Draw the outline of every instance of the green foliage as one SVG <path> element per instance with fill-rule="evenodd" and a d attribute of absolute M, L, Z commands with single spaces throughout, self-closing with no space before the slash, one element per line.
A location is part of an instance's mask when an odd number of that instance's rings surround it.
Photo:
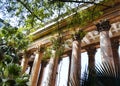
<path fill-rule="evenodd" d="M 23 33 L 24 31 L 20 29 L 11 27 L 12 26 L 6 26 L 8 27 L 4 26 L 0 31 L 0 36 L 1 44 L 7 44 L 5 45 L 10 46 L 17 50 L 20 50 L 27 47 L 28 43 L 30 43 L 30 40 L 27 40 L 30 38 L 26 35 L 28 34 Z"/>
<path fill-rule="evenodd" d="M 52 50 L 51 48 L 46 48 L 44 52 L 43 59 L 41 60 L 45 61 L 51 58 L 52 53 L 51 49 Z"/>
<path fill-rule="evenodd" d="M 81 40 L 86 34 L 86 32 L 84 31 L 80 31 L 82 30 L 78 31 L 78 33 Z"/>
<path fill-rule="evenodd" d="M 16 81 L 17 82 L 17 86 L 28 86 L 29 76 L 30 75 L 24 74 L 23 73 L 22 77 L 17 78 Z"/>
<path fill-rule="evenodd" d="M 96 6 L 95 7 L 89 8 L 86 9 L 79 12 L 77 12 L 71 17 L 73 18 L 69 18 L 72 20 L 68 20 L 66 21 L 70 24 L 68 25 L 74 27 L 77 26 L 82 27 L 87 25 L 89 23 L 101 16 L 103 13 L 104 12 L 100 11 L 100 8 Z M 77 10 L 76 9 L 76 11 L 77 11 Z"/>
<path fill-rule="evenodd" d="M 12 63 L 7 64 L 7 62 L 5 65 L 5 62 L 0 62 L 0 80 L 1 78 L 0 82 L 0 86 L 17 86 L 15 85 L 20 86 L 29 86 L 27 84 L 29 80 L 29 79 L 28 75 L 21 75 L 21 68 L 18 64 Z"/>
<path fill-rule="evenodd" d="M 19 51 L 24 50 L 26 49 L 28 44 L 30 41 L 29 42 L 29 37 L 25 35 L 27 34 L 22 33 L 24 32 L 24 31 L 15 27 L 10 26 L 9 24 L 5 24 L 3 28 L 0 29 L 0 86 L 28 86 L 27 84 L 29 79 L 28 78 L 30 77 L 26 76 L 23 76 L 21 73 L 21 66 L 17 63 L 19 63 L 19 57 L 18 55 Z"/>
<path fill-rule="evenodd" d="M 118 64 L 116 64 L 114 65 L 108 62 L 103 62 L 103 63 L 96 66 L 94 67 L 96 68 L 90 68 L 92 67 L 88 68 L 85 69 L 83 77 L 81 79 L 81 86 L 120 86 L 120 65 Z M 70 80 L 70 86 L 80 86 L 77 84 L 79 83 L 75 81 L 78 81 L 73 78 L 73 80 Z"/>
<path fill-rule="evenodd" d="M 20 71 L 21 69 L 19 65 L 15 64 L 11 64 L 13 63 L 7 65 L 7 69 L 6 70 L 8 71 L 8 75 L 13 76 L 15 76 L 12 78 L 14 78 L 19 75 L 20 75 Z"/>
<path fill-rule="evenodd" d="M 73 39 L 81 41 L 86 34 L 87 33 L 81 30 L 78 31 L 74 33 L 76 34 L 72 35 L 72 37 Z"/>
<path fill-rule="evenodd" d="M 45 0 L 41 1 L 35 0 L 3 0 L 5 1 L 0 0 L 0 7 L 1 7 L 0 11 L 4 16 L 8 16 L 3 18 L 4 19 L 9 22 L 11 22 L 11 18 L 18 18 L 16 22 L 15 23 L 16 26 L 25 26 L 30 29 L 41 27 L 49 22 L 50 24 L 51 20 L 56 21 L 56 19 L 59 19 L 59 17 L 63 17 L 72 13 L 76 12 L 78 13 L 74 15 L 77 17 L 74 17 L 73 15 L 73 19 L 72 23 L 70 20 L 71 24 L 76 23 L 79 25 L 86 25 L 87 20 L 88 21 L 90 22 L 92 17 L 92 20 L 102 14 L 101 13 L 99 9 L 102 5 L 103 4 L 106 5 L 106 4 L 109 0 L 104 0 L 101 4 L 101 5 L 95 4 L 95 7 L 90 10 L 92 11 L 77 12 L 77 11 L 79 7 L 80 3 L 76 3 L 62 2 L 62 0 Z M 81 0 L 84 2 L 82 3 L 87 2 L 86 0 Z M 114 0 L 110 0 L 111 2 L 113 1 L 114 4 Z M 89 2 L 89 0 L 87 1 Z"/>
<path fill-rule="evenodd" d="M 53 38 L 51 39 L 52 45 L 52 49 L 55 50 L 56 54 L 56 57 L 59 57 L 63 54 L 65 46 L 64 48 L 64 41 L 62 37 L 57 37 L 59 38 Z"/>

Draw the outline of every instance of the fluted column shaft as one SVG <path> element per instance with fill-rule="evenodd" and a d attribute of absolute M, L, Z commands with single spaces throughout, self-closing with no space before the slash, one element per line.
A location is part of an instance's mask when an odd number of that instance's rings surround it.
<path fill-rule="evenodd" d="M 58 69 L 59 57 L 55 57 L 54 60 L 53 69 L 52 67 L 52 72 L 50 80 L 50 86 L 55 86 L 56 82 L 57 70 Z"/>
<path fill-rule="evenodd" d="M 55 54 L 54 63 L 52 70 L 52 72 L 49 83 L 49 86 L 55 86 L 56 82 L 56 77 L 58 73 L 57 69 L 58 71 L 58 65 L 60 62 L 61 58 L 60 57 L 62 54 L 64 50 L 62 49 L 64 49 L 63 46 L 64 42 L 62 36 L 61 37 L 59 33 L 59 37 L 56 39 L 55 39 L 52 41 L 53 45 L 52 47 L 55 52 L 53 53 Z"/>
<path fill-rule="evenodd" d="M 40 66 L 43 54 L 43 48 L 39 48 L 37 52 L 36 53 L 33 65 L 32 70 L 31 76 L 30 79 L 30 86 L 37 86 L 38 77 L 40 68 Z"/>
<path fill-rule="evenodd" d="M 80 72 L 81 68 L 81 62 L 80 49 L 81 49 L 80 45 L 80 41 L 76 40 L 74 40 L 73 43 L 72 48 L 72 52 L 71 65 L 71 76 L 70 80 L 74 80 L 80 84 L 80 80 L 81 70 Z"/>
<path fill-rule="evenodd" d="M 116 39 L 112 39 L 111 42 L 112 46 L 113 56 L 114 64 L 116 65 L 120 65 L 119 56 L 118 50 L 119 46 L 119 38 L 114 38 Z"/>
<path fill-rule="evenodd" d="M 38 82 L 37 86 L 43 86 L 41 85 L 44 73 L 45 67 L 46 69 L 47 61 L 42 61 L 41 66 L 40 74 L 39 75 Z"/>
<path fill-rule="evenodd" d="M 51 79 L 52 71 L 54 63 L 54 54 L 53 57 L 50 58 L 49 65 L 49 74 L 47 78 L 48 82 L 47 80 L 47 85 L 45 86 L 51 86 Z"/>
<path fill-rule="evenodd" d="M 95 58 L 96 48 L 93 46 L 88 47 L 86 48 L 88 56 L 88 65 L 90 68 L 94 68 L 95 66 Z"/>
<path fill-rule="evenodd" d="M 53 50 L 53 57 L 50 58 L 50 71 L 48 81 L 49 79 L 48 86 L 55 86 L 56 82 L 57 70 L 58 69 L 59 57 L 56 56 L 56 51 Z"/>
<path fill-rule="evenodd" d="M 102 21 L 97 24 L 96 23 L 97 29 L 100 33 L 100 45 L 102 60 L 103 62 L 106 61 L 111 63 L 114 64 L 113 59 L 113 54 L 112 50 L 111 43 L 109 35 L 109 30 L 111 26 L 108 20 L 104 20 Z"/>
<path fill-rule="evenodd" d="M 70 78 L 70 82 L 73 82 L 73 84 L 77 85 L 75 84 L 78 83 L 77 86 L 80 86 L 80 82 L 81 72 L 81 52 L 80 54 L 81 48 L 81 40 L 85 34 L 83 34 L 83 31 L 79 31 L 76 33 L 75 34 L 73 37 L 72 47 L 72 51 L 71 64 L 71 69 Z M 75 82 L 72 81 L 74 80 Z"/>
<path fill-rule="evenodd" d="M 26 70 L 28 65 L 29 57 L 28 59 L 28 54 L 26 53 L 24 53 L 21 64 L 22 70 L 22 74 L 25 73 Z"/>

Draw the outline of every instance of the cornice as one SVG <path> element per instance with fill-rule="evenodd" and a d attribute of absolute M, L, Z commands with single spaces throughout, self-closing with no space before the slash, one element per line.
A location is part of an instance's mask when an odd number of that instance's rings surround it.
<path fill-rule="evenodd" d="M 51 22 L 50 24 L 48 24 L 42 28 L 39 29 L 32 33 L 31 34 L 33 38 L 33 40 L 36 40 L 48 34 L 52 34 L 50 33 L 54 31 L 57 29 L 58 29 L 58 25 L 57 21 L 55 21 Z M 95 21 L 91 22 L 88 22 L 89 25 L 85 27 L 82 27 L 82 29 L 84 29 L 86 31 L 94 30 L 92 28 L 88 30 L 87 27 L 93 26 L 94 22 L 100 21 L 98 20 L 101 19 L 109 15 L 109 13 L 110 15 L 112 11 L 114 11 L 120 7 L 120 1 L 119 0 L 115 0 L 114 2 L 115 4 L 116 5 L 110 8 L 106 7 L 101 7 L 101 10 L 105 11 L 104 12 L 104 13 L 100 18 Z M 73 15 L 67 16 L 62 19 L 59 20 L 59 28 L 63 28 L 69 25 L 70 24 L 66 21 L 68 20 L 72 19 L 70 18 L 73 17 L 74 13 Z M 109 6 L 109 1 L 107 5 Z M 86 8 L 85 10 L 87 10 Z M 90 23 L 92 24 L 89 24 Z"/>
<path fill-rule="evenodd" d="M 33 38 L 35 41 L 29 45 L 28 50 L 28 51 L 32 51 L 36 50 L 36 46 L 40 45 L 41 44 L 47 46 L 51 45 L 50 39 L 53 37 L 55 37 L 59 34 L 55 33 L 51 35 L 50 33 L 57 28 L 57 24 L 53 23 L 52 24 L 44 29 L 44 27 L 42 30 L 38 30 L 36 33 L 32 34 L 33 36 Z M 81 29 L 87 32 L 90 32 L 96 30 L 96 26 L 95 26 L 94 22 L 97 22 L 102 19 L 109 19 L 110 23 L 112 24 L 116 22 L 120 21 L 120 11 L 119 7 L 120 9 L 120 4 L 117 5 L 112 8 L 108 9 L 105 10 L 105 14 L 95 21 L 88 23 L 90 24 L 86 26 Z M 62 20 L 60 23 L 61 28 L 64 27 L 63 30 L 64 40 L 71 40 L 71 34 L 75 32 L 74 31 L 71 27 L 71 29 L 65 29 L 68 27 L 65 27 L 67 23 L 65 20 Z M 97 39 L 95 40 L 89 42 L 91 43 L 84 43 L 83 41 L 82 46 L 84 48 L 84 47 L 92 44 L 98 43 L 100 41 Z M 116 34 L 112 36 L 115 37 L 116 37 L 120 35 L 120 31 L 119 34 L 118 32 L 116 36 Z M 79 30 L 79 27 L 74 27 L 76 31 Z M 89 40 L 92 40 L 88 38 L 90 37 L 88 37 L 86 38 Z M 66 51 L 66 52 L 70 50 L 69 49 L 67 50 Z M 65 31 L 68 30 L 68 32 Z M 84 49 L 83 49 L 83 51 L 84 53 Z M 120 2 L 119 0 L 118 2 Z M 34 38 L 35 37 L 37 38 Z"/>

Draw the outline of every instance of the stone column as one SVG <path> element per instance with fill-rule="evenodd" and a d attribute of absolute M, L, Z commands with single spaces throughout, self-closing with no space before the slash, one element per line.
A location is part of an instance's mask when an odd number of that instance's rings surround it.
<path fill-rule="evenodd" d="M 44 49 L 45 48 L 42 47 L 38 48 L 38 51 L 36 53 L 33 65 L 32 70 L 31 76 L 30 79 L 30 86 L 37 86 L 38 77 L 40 68 L 40 66 L 43 54 Z"/>
<path fill-rule="evenodd" d="M 38 82 L 37 86 L 43 86 L 41 85 L 44 73 L 44 71 L 48 62 L 46 61 L 42 61 L 41 66 L 40 74 L 39 75 Z"/>
<path fill-rule="evenodd" d="M 22 62 L 21 61 L 22 73 L 21 71 L 22 74 L 25 73 L 26 70 L 28 65 L 29 58 L 27 57 L 29 57 L 28 53 L 25 52 L 23 55 Z"/>
<path fill-rule="evenodd" d="M 49 71 L 47 79 L 47 81 L 46 84 L 47 82 L 46 86 L 51 86 L 51 78 L 53 66 L 54 64 L 55 52 L 56 51 L 52 50 L 52 54 L 51 57 L 49 61 L 49 70 L 47 71 Z"/>
<path fill-rule="evenodd" d="M 96 74 L 95 67 L 95 58 L 96 48 L 94 46 L 90 46 L 86 48 L 88 56 L 88 72 L 89 70 L 88 74 L 88 78 L 90 82 L 94 82 L 95 79 L 94 78 Z"/>
<path fill-rule="evenodd" d="M 95 67 L 95 58 L 96 48 L 94 46 L 90 46 L 86 48 L 86 49 L 88 56 L 88 67 L 93 68 Z"/>
<path fill-rule="evenodd" d="M 58 73 L 57 69 L 58 70 L 59 57 L 55 57 L 54 59 L 54 63 L 52 68 L 52 72 L 50 76 L 50 79 L 49 84 L 50 82 L 49 86 L 55 86 L 56 82 L 56 77 Z"/>
<path fill-rule="evenodd" d="M 102 62 L 105 62 L 103 61 L 111 63 L 114 65 L 113 59 L 113 55 L 112 50 L 111 43 L 109 35 L 109 30 L 111 26 L 108 20 L 103 20 L 101 21 L 97 24 L 96 25 L 97 29 L 100 33 L 100 48 L 101 50 Z"/>
<path fill-rule="evenodd" d="M 53 41 L 53 46 L 52 47 L 55 52 L 53 53 L 55 54 L 54 63 L 52 68 L 52 72 L 50 76 L 49 86 L 55 86 L 56 82 L 56 77 L 58 73 L 58 63 L 59 65 L 61 58 L 60 57 L 62 54 L 64 50 L 63 47 L 62 43 L 63 44 L 64 43 L 62 37 L 61 36 L 59 37 Z"/>
<path fill-rule="evenodd" d="M 119 46 L 119 38 L 115 38 L 111 40 L 112 47 L 113 55 L 114 64 L 116 65 L 120 65 L 119 56 L 118 50 Z"/>
<path fill-rule="evenodd" d="M 74 34 L 76 35 L 73 36 L 72 49 L 72 53 L 71 64 L 71 68 L 70 79 L 70 83 L 72 83 L 76 85 L 77 82 L 77 86 L 80 86 L 80 82 L 81 72 L 81 52 L 80 54 L 81 48 L 81 39 L 82 39 L 84 35 L 82 35 L 83 33 L 83 31 L 80 31 Z"/>
<path fill-rule="evenodd" d="M 69 58 L 69 66 L 68 73 L 68 77 L 67 86 L 71 86 L 69 85 L 70 81 L 70 77 L 71 65 L 71 57 L 72 53 L 71 50 L 68 54 Z"/>

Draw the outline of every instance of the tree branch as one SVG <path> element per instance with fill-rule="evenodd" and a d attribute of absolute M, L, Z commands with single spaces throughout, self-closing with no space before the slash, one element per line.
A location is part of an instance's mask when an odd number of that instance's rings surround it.
<path fill-rule="evenodd" d="M 84 0 L 80 1 L 76 1 L 64 0 L 58 0 L 61 2 L 68 2 L 81 3 L 92 4 L 99 5 L 107 7 L 111 7 L 112 6 L 103 5 L 105 4 L 95 3 L 95 1 L 82 1 Z"/>
<path fill-rule="evenodd" d="M 91 1 L 86 1 L 88 2 L 84 1 L 77 1 L 65 0 L 58 0 L 61 2 L 69 2 L 82 3 L 86 3 L 93 4 L 95 2 Z"/>
<path fill-rule="evenodd" d="M 31 11 L 29 7 L 20 0 L 16 0 L 23 5 L 29 12 L 39 20 L 41 21 L 43 20 L 39 18 L 35 13 Z"/>

